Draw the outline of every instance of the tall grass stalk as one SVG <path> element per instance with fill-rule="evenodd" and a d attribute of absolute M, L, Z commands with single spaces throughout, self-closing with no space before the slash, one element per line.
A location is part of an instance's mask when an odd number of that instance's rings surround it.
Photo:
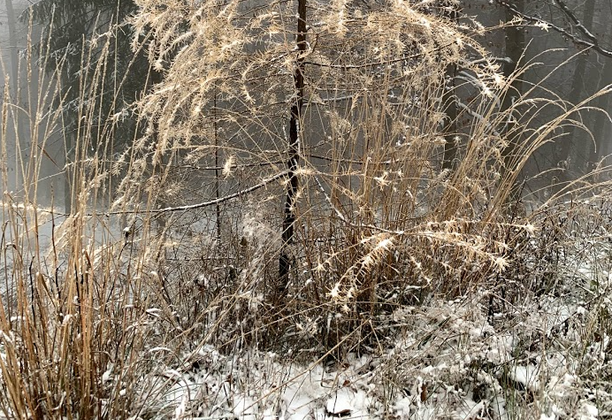
<path fill-rule="evenodd" d="M 0 406 L 6 418 L 124 418 L 133 411 L 137 393 L 136 384 L 147 362 L 141 355 L 145 341 L 153 325 L 147 294 L 148 286 L 142 277 L 144 250 L 137 242 L 123 240 L 116 218 L 97 214 L 111 198 L 111 163 L 108 159 L 114 142 L 112 116 L 101 115 L 100 82 L 105 72 L 111 71 L 105 59 L 112 37 L 106 37 L 105 44 L 83 48 L 79 101 L 75 104 L 67 103 L 61 89 L 63 59 L 58 58 L 55 72 L 43 72 L 51 58 L 46 41 L 36 42 L 29 36 L 26 51 L 20 62 L 19 84 L 21 90 L 11 91 L 11 83 L 4 84 L 1 133 L 3 187 L 5 191 L 2 202 L 3 297 L 0 303 L 0 371 L 3 385 Z M 47 182 L 42 170 L 53 162 L 52 151 L 61 138 L 71 138 L 65 168 L 49 178 L 69 177 L 66 183 L 70 203 L 66 203 L 69 213 L 62 211 L 63 203 L 55 198 L 43 205 L 39 200 Z M 78 106 L 78 122 L 74 132 L 63 124 L 63 110 L 71 106 Z"/>

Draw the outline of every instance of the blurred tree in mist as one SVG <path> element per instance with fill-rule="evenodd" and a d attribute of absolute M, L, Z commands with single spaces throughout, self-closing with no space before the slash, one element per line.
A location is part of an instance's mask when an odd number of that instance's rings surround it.
<path fill-rule="evenodd" d="M 48 52 L 55 60 L 48 60 L 47 71 L 54 71 L 61 60 L 65 60 L 62 70 L 63 90 L 68 99 L 65 111 L 69 129 L 74 131 L 79 107 L 78 100 L 83 91 L 90 91 L 79 86 L 84 65 L 84 57 L 91 56 L 90 62 L 93 67 L 98 60 L 106 60 L 106 70 L 101 90 L 96 90 L 96 95 L 100 95 L 98 102 L 102 103 L 104 112 L 100 113 L 99 128 L 104 125 L 104 118 L 121 112 L 137 98 L 149 82 L 150 67 L 144 54 L 134 54 L 131 48 L 133 34 L 131 26 L 125 21 L 139 9 L 132 0 L 40 0 L 31 6 L 22 16 L 23 20 L 33 19 L 34 23 L 43 25 L 45 32 L 41 42 L 48 42 Z M 127 131 L 127 141 L 132 138 L 130 134 L 133 127 L 129 117 L 124 119 L 123 129 Z M 111 51 L 105 52 L 101 48 L 109 36 Z"/>
<path fill-rule="evenodd" d="M 599 90 L 612 83 L 612 43 L 609 22 L 612 17 L 612 3 L 608 0 L 586 0 L 577 2 L 562 0 L 538 0 L 521 5 L 521 1 L 511 0 L 497 0 L 497 4 L 522 20 L 521 26 L 526 27 L 535 25 L 545 30 L 537 35 L 528 36 L 525 43 L 527 57 L 533 57 L 542 52 L 546 52 L 547 56 L 542 58 L 546 67 L 548 61 L 569 59 L 565 71 L 547 81 L 547 86 L 563 99 L 575 104 L 592 96 Z M 562 136 L 555 140 L 550 153 L 540 154 L 540 158 L 545 160 L 544 165 L 559 168 L 558 178 L 562 181 L 567 181 L 580 174 L 591 169 L 611 151 L 610 143 L 611 127 L 606 113 L 592 110 L 573 117 L 580 121 L 590 133 L 576 127 L 567 126 Z M 604 111 L 610 112 L 609 95 L 602 95 L 590 104 Z"/>
<path fill-rule="evenodd" d="M 554 55 L 575 55 L 563 75 L 556 75 L 547 82 L 561 98 L 573 102 L 583 100 L 612 80 L 612 50 L 607 24 L 612 16 L 612 3 L 608 0 L 586 0 L 578 2 L 545 0 L 497 0 L 493 2 L 485 0 L 439 0 L 431 9 L 451 20 L 461 20 L 474 15 L 486 25 L 502 20 L 518 19 L 511 25 L 493 37 L 498 36 L 497 42 L 488 42 L 492 53 L 511 61 L 504 64 L 504 71 L 507 76 L 513 72 L 519 60 L 521 65 L 540 52 L 564 47 L 566 52 L 553 52 L 546 56 L 545 60 Z M 115 133 L 115 151 L 130 144 L 136 127 L 128 106 L 151 84 L 161 81 L 161 73 L 152 72 L 145 53 L 134 53 L 131 49 L 134 33 L 126 19 L 139 10 L 134 0 L 40 0 L 30 7 L 34 22 L 41 24 L 51 33 L 49 48 L 55 59 L 48 63 L 54 69 L 59 60 L 66 59 L 63 69 L 63 88 L 67 98 L 66 114 L 68 155 L 74 142 L 79 104 L 79 86 L 83 57 L 91 50 L 95 62 L 102 50 L 93 46 L 90 39 L 112 37 L 111 48 L 106 58 L 108 70 L 104 76 L 103 89 L 95 92 L 102 98 L 102 110 L 96 123 L 101 129 L 109 116 L 118 115 L 123 117 Z M 610 125 L 605 116 L 589 112 L 579 116 L 594 136 L 596 145 L 583 131 L 571 127 L 550 146 L 545 146 L 539 156 L 538 168 L 559 167 L 559 179 L 569 179 L 603 157 L 609 148 Z M 447 121 L 454 121 L 457 113 L 455 77 L 462 69 L 451 67 L 447 70 L 447 94 L 443 100 Z M 451 168 L 456 154 L 455 140 L 462 129 L 455 124 L 446 127 L 445 134 L 448 143 L 442 161 L 445 168 Z M 605 109 L 609 107 L 609 99 L 604 95 L 594 105 Z M 502 105 L 505 109 L 516 95 L 508 95 Z M 532 77 L 526 74 L 521 79 L 537 80 L 541 73 Z M 518 94 L 522 88 L 517 78 L 514 91 Z M 25 12 L 21 18 L 27 20 L 31 14 Z M 506 154 L 513 154 L 510 146 Z M 116 24 L 116 30 L 109 31 Z"/>
<path fill-rule="evenodd" d="M 71 163 L 75 158 L 74 154 L 82 132 L 79 127 L 83 105 L 94 100 L 99 110 L 87 120 L 89 134 L 96 149 L 88 151 L 109 160 L 130 145 L 138 129 L 137 120 L 129 108 L 155 79 L 159 79 L 158 73 L 152 72 L 145 54 L 132 51 L 133 29 L 128 20 L 138 9 L 133 0 L 40 0 L 29 7 L 21 16 L 22 21 L 30 20 L 43 27 L 43 34 L 40 40 L 43 48 L 36 49 L 52 58 L 46 61 L 45 71 L 52 72 L 61 67 L 61 97 L 65 98 L 63 102 L 64 122 L 64 136 L 66 164 L 65 208 L 70 211 L 72 196 L 72 186 Z M 102 59 L 104 63 L 104 70 L 96 79 L 91 76 Z"/>

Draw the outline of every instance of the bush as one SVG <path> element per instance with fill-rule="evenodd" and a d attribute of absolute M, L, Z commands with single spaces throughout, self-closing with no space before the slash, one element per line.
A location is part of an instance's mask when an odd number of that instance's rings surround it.
<path fill-rule="evenodd" d="M 584 310 L 586 333 L 566 318 L 553 328 L 567 328 L 557 342 L 549 328 L 544 335 L 556 352 L 576 333 L 585 347 L 565 349 L 585 368 L 571 371 L 591 382 L 608 376 L 607 366 L 594 356 L 593 342 L 605 347 L 609 314 L 606 304 L 607 268 L 600 265 L 600 246 L 607 238 L 607 202 L 565 201 L 607 191 L 607 184 L 580 179 L 528 213 L 519 188 L 520 174 L 532 153 L 556 135 L 587 102 L 572 106 L 536 84 L 506 107 L 504 97 L 514 94 L 513 84 L 534 62 L 505 78 L 493 58 L 473 39 L 482 29 L 475 24 L 466 28 L 425 8 L 397 2 L 366 11 L 344 3 L 310 2 L 304 42 L 294 43 L 298 20 L 290 4 L 142 2 L 134 23 L 139 35 L 134 48 L 148 48 L 152 64 L 165 78 L 134 107 L 140 117 L 132 148 L 114 157 L 113 127 L 120 115 L 100 116 L 101 103 L 83 100 L 73 160 L 65 166 L 70 214 L 39 205 L 36 191 L 45 144 L 61 132 L 62 97 L 59 78 L 41 82 L 37 105 L 27 121 L 30 131 L 43 133 L 24 160 L 18 137 L 15 143 L 25 189 L 3 197 L 4 296 L 0 309 L 2 388 L 0 406 L 7 418 L 157 418 L 222 412 L 219 400 L 234 401 L 223 410 L 246 417 L 236 406 L 272 408 L 271 394 L 283 400 L 296 381 L 324 360 L 337 363 L 376 353 L 387 361 L 371 369 L 383 392 L 374 396 L 385 416 L 397 415 L 393 400 L 412 385 L 404 382 L 416 371 L 422 376 L 420 384 L 408 392 L 419 411 L 436 398 L 459 398 L 443 386 L 469 387 L 474 403 L 504 399 L 504 407 L 533 404 L 542 388 L 530 388 L 526 374 L 533 360 L 520 358 L 526 353 L 546 353 L 545 339 L 512 331 L 508 321 L 531 318 L 516 308 L 558 296 L 579 300 L 592 293 L 594 303 Z M 512 337 L 496 355 L 474 356 L 457 371 L 447 365 L 458 348 L 465 360 L 473 350 Z M 287 355 L 310 366 L 297 376 L 287 375 L 258 351 Z M 86 53 L 81 86 L 94 86 L 106 62 L 88 63 Z M 7 89 L 3 109 L 3 151 L 10 142 L 7 120 L 18 121 Z M 286 132 L 300 102 L 297 144 Z M 448 72 L 460 67 L 465 85 L 452 86 Z M 193 370 L 215 378 L 184 379 Z M 272 379 L 248 380 L 269 368 Z M 449 122 L 450 97 L 458 112 Z M 538 410 L 548 413 L 548 400 L 542 400 Z M 295 235 L 282 234 L 289 220 Z M 4 151 L 4 180 L 8 179 L 7 155 Z M 247 389 L 263 383 L 260 395 Z M 93 120 L 106 123 L 92 130 Z"/>

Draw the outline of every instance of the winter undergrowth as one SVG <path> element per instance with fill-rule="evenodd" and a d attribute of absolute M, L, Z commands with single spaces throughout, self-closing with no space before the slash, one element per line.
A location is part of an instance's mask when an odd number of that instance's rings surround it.
<path fill-rule="evenodd" d="M 112 31 L 97 35 L 84 54 L 77 128 L 63 126 L 62 59 L 57 56 L 57 71 L 44 73 L 38 94 L 22 98 L 5 83 L 0 133 L 3 181 L 0 328 L 0 407 L 4 418 L 267 419 L 383 418 L 388 419 L 594 419 L 611 415 L 610 366 L 610 201 L 606 167 L 553 189 L 544 202 L 535 200 L 521 189 L 530 157 L 568 124 L 585 129 L 574 116 L 607 90 L 574 106 L 535 81 L 516 93 L 517 81 L 538 64 L 538 56 L 509 75 L 475 38 L 488 30 L 468 19 L 459 23 L 426 3 L 391 2 L 366 11 L 345 2 L 309 1 L 307 28 L 301 25 L 291 3 L 139 1 L 140 13 L 133 18 L 134 50 L 148 53 L 152 73 L 162 79 L 119 114 L 106 115 L 96 85 L 110 69 L 100 52 L 112 50 Z M 39 202 L 40 173 L 46 144 L 57 137 L 73 139 L 60 175 L 65 177 L 65 204 Z M 117 123 L 128 116 L 135 120 L 132 140 L 115 139 Z M 42 44 L 39 55 L 28 49 L 22 60 L 52 59 Z M 19 173 L 15 186 L 8 183 L 12 169 Z M 38 133 L 35 141 L 25 142 L 24 133 Z M 463 77 L 450 76 L 459 67 Z"/>

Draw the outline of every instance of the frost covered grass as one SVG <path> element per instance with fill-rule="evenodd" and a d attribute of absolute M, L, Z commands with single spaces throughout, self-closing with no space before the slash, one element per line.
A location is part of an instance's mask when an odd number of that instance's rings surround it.
<path fill-rule="evenodd" d="M 158 365 L 144 378 L 137 401 L 144 406 L 139 414 L 144 418 L 242 418 L 328 419 L 340 417 L 369 419 L 396 418 L 433 419 L 439 418 L 460 419 L 534 419 L 567 418 L 596 419 L 606 415 L 612 403 L 607 385 L 605 339 L 585 330 L 583 317 L 593 317 L 594 307 L 568 303 L 568 296 L 534 298 L 503 313 L 495 313 L 492 320 L 487 318 L 489 292 L 481 292 L 468 299 L 437 300 L 425 305 L 398 309 L 388 321 L 395 332 L 381 340 L 381 351 L 362 354 L 348 353 L 342 361 L 332 364 L 313 359 L 308 363 L 301 357 L 282 355 L 250 348 L 236 353 L 222 354 L 212 346 L 205 346 L 178 358 L 172 365 Z M 163 353 L 169 349 L 154 348 L 151 353 Z"/>
<path fill-rule="evenodd" d="M 29 132 L 46 133 L 26 153 L 25 142 L 13 139 L 7 127 L 17 122 L 8 85 L 2 110 L 3 179 L 2 298 L 0 305 L 0 408 L 6 418 L 265 419 L 383 418 L 388 419 L 595 419 L 610 415 L 610 248 L 612 217 L 608 183 L 585 177 L 563 187 L 545 203 L 535 203 L 527 214 L 517 182 L 531 154 L 554 136 L 580 108 L 564 102 L 535 84 L 507 107 L 501 106 L 521 71 L 506 77 L 484 49 L 451 22 L 422 9 L 397 2 L 366 17 L 354 9 L 343 27 L 336 18 L 344 7 L 312 2 L 317 34 L 306 54 L 306 109 L 298 124 L 303 136 L 298 168 L 287 167 L 286 119 L 295 86 L 289 83 L 295 64 L 293 39 L 295 14 L 275 5 L 268 11 L 243 4 L 157 2 L 141 0 L 142 11 L 133 22 L 138 30 L 151 31 L 142 45 L 163 80 L 124 111 L 138 109 L 138 123 L 128 147 L 116 150 L 116 114 L 104 116 L 94 86 L 106 69 L 104 60 L 85 62 L 77 128 L 62 126 L 60 77 L 45 82 L 28 121 Z M 66 212 L 37 202 L 44 144 L 55 136 L 76 136 L 63 172 L 67 179 Z M 447 96 L 447 69 L 458 64 L 464 69 L 471 101 L 459 107 L 463 127 L 447 123 L 441 105 Z M 291 171 L 300 181 L 289 207 L 296 219 L 293 242 L 283 244 L 280 209 Z M 7 185 L 9 163 L 16 160 L 24 187 Z M 279 280 L 279 254 L 287 252 L 288 275 Z M 458 139 L 450 161 L 447 139 Z"/>
<path fill-rule="evenodd" d="M 609 259 L 603 259 L 610 250 L 592 242 L 593 236 L 583 224 L 591 224 L 591 216 L 604 217 L 601 206 L 583 203 L 551 219 L 549 213 L 541 219 L 529 249 L 522 255 L 526 278 L 500 276 L 496 287 L 488 285 L 456 299 L 432 298 L 423 303 L 401 306 L 375 321 L 378 340 L 375 347 L 345 352 L 343 357 L 329 359 L 324 352 L 299 354 L 309 349 L 304 344 L 317 345 L 305 339 L 302 346 L 285 353 L 258 350 L 252 346 L 222 354 L 213 346 L 205 346 L 180 356 L 175 364 L 159 366 L 147 380 L 158 384 L 144 389 L 155 389 L 155 404 L 149 408 L 154 418 L 186 417 L 205 418 L 253 418 L 318 419 L 344 417 L 352 418 L 477 419 L 552 419 L 565 418 L 596 419 L 608 414 L 612 403 L 609 386 L 610 363 L 608 353 L 610 328 L 609 305 Z M 539 248 L 538 235 L 555 235 L 557 239 L 546 248 Z M 564 224 L 584 226 L 580 231 L 564 229 Z M 528 281 L 545 281 L 537 288 Z M 316 334 L 300 329 L 302 335 Z M 592 276 L 595 264 L 599 276 Z"/>

